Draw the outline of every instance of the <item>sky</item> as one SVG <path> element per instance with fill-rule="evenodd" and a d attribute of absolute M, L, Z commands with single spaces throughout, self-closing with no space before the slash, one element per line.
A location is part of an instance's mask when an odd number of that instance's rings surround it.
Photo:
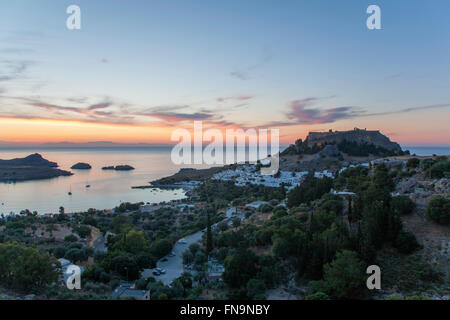
<path fill-rule="evenodd" d="M 450 2 L 446 0 L 424 1 L 349 0 L 345 1 L 274 1 L 252 0 L 239 1 L 173 0 L 150 1 L 90 0 L 19 0 L 0 2 L 0 142 L 19 143 L 111 141 L 123 143 L 170 143 L 171 132 L 178 128 L 192 129 L 194 120 L 203 121 L 205 128 L 279 128 L 281 144 L 288 144 L 306 136 L 309 131 L 348 130 L 355 127 L 379 130 L 395 141 L 405 145 L 450 145 Z M 70 30 L 66 27 L 67 7 L 74 4 L 81 8 L 81 30 Z M 373 3 L 381 8 L 381 30 L 368 30 L 366 8 Z"/>

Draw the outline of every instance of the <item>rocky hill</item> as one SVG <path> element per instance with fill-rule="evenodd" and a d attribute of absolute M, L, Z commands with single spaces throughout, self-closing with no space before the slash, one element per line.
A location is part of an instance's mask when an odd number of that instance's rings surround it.
<path fill-rule="evenodd" d="M 0 182 L 17 181 L 23 181 L 45 179 L 63 176 L 69 176 L 73 174 L 68 171 L 57 169 L 58 166 L 56 162 L 49 161 L 45 159 L 39 154 L 35 153 L 23 158 L 18 158 L 7 160 L 0 160 Z"/>
<path fill-rule="evenodd" d="M 320 145 L 334 143 L 338 144 L 344 141 L 357 143 L 360 144 L 372 144 L 376 146 L 390 150 L 398 151 L 402 150 L 399 144 L 391 141 L 387 136 L 381 134 L 379 130 L 371 130 L 361 129 L 355 128 L 354 130 L 344 131 L 333 131 L 331 130 L 327 132 L 310 132 L 307 137 L 305 141 L 309 146 L 313 146 L 315 144 Z"/>
<path fill-rule="evenodd" d="M 45 167 L 58 167 L 57 163 L 49 161 L 43 158 L 40 154 L 36 153 L 23 158 L 18 158 L 7 160 L 1 160 L 0 158 L 0 166 L 24 166 Z"/>
<path fill-rule="evenodd" d="M 392 141 L 377 130 L 368 130 L 355 128 L 354 130 L 344 131 L 310 132 L 304 141 L 299 139 L 282 152 L 280 158 L 282 170 L 315 170 L 328 169 L 345 165 L 369 161 L 377 158 L 407 154 L 408 152 L 403 151 L 398 143 Z"/>

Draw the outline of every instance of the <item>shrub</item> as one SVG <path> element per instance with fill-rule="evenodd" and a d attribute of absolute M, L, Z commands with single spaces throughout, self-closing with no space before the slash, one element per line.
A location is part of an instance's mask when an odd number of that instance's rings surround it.
<path fill-rule="evenodd" d="M 261 213 L 266 213 L 272 211 L 273 207 L 267 204 L 265 204 L 261 205 L 258 209 L 258 211 L 263 212 Z"/>
<path fill-rule="evenodd" d="M 446 225 L 450 224 L 450 199 L 446 199 L 442 197 L 438 197 L 433 199 L 429 202 L 427 209 L 427 217 L 431 220 L 436 222 L 440 224 L 444 224 Z"/>
<path fill-rule="evenodd" d="M 250 297 L 254 298 L 254 297 L 263 295 L 266 289 L 265 283 L 263 280 L 257 279 L 250 279 L 247 283 L 247 295 Z"/>
<path fill-rule="evenodd" d="M 407 168 L 417 168 L 419 166 L 420 162 L 421 161 L 417 158 L 411 158 L 407 160 L 406 164 Z"/>
<path fill-rule="evenodd" d="M 152 243 L 151 248 L 150 246 L 150 251 L 156 258 L 160 258 L 170 253 L 172 249 L 172 243 L 167 239 L 159 239 Z"/>
<path fill-rule="evenodd" d="M 396 196 L 398 197 L 393 197 L 391 201 L 391 208 L 393 212 L 397 214 L 404 215 L 411 213 L 415 207 L 415 203 L 407 196 Z"/>
<path fill-rule="evenodd" d="M 91 235 L 91 230 L 88 226 L 84 225 L 80 225 L 73 228 L 73 231 L 77 233 L 81 238 L 85 238 Z"/>
<path fill-rule="evenodd" d="M 355 299 L 365 297 L 365 287 L 367 276 L 365 272 L 365 265 L 358 257 L 357 253 L 352 251 L 344 250 L 337 253 L 335 260 L 329 263 L 324 266 L 324 280 L 314 281 L 310 281 L 310 289 L 312 293 L 318 294 L 319 292 L 327 294 L 336 299 Z"/>
<path fill-rule="evenodd" d="M 306 296 L 306 300 L 330 300 L 330 297 L 326 294 L 322 292 L 319 291 L 313 294 L 309 294 L 311 295 Z"/>
<path fill-rule="evenodd" d="M 398 250 L 399 252 L 407 254 L 414 252 L 416 249 L 420 248 L 420 246 L 416 239 L 415 235 L 410 232 L 401 231 L 398 235 L 396 240 L 395 242 L 395 246 Z"/>
<path fill-rule="evenodd" d="M 56 258 L 60 259 L 58 258 L 63 258 L 65 254 L 67 249 L 65 247 L 61 246 L 62 247 L 58 247 L 53 250 L 53 254 Z"/>
<path fill-rule="evenodd" d="M 72 234 L 68 235 L 64 237 L 64 242 L 74 242 L 78 241 L 78 237 L 76 235 Z"/>
<path fill-rule="evenodd" d="M 445 160 L 443 161 L 439 161 L 433 164 L 430 169 L 429 173 L 431 178 L 441 178 L 445 177 L 449 174 L 450 170 L 450 161 Z"/>

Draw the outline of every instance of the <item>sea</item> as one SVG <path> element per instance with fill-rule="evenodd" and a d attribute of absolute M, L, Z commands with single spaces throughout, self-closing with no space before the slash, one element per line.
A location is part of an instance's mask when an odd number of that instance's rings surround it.
<path fill-rule="evenodd" d="M 184 189 L 175 189 L 171 190 L 155 188 L 143 189 L 132 189 L 132 186 L 148 186 L 151 181 L 174 174 L 181 168 L 187 166 L 176 165 L 172 163 L 170 155 L 171 147 L 150 147 L 148 148 L 92 148 L 28 149 L 0 149 L 0 159 L 22 158 L 34 153 L 39 153 L 46 159 L 57 163 L 60 169 L 71 171 L 74 175 L 42 180 L 9 183 L 0 182 L 0 214 L 18 213 L 22 210 L 36 211 L 40 214 L 59 212 L 60 206 L 64 207 L 66 213 L 86 211 L 90 208 L 101 209 L 111 209 L 123 202 L 138 203 L 136 202 L 153 203 L 181 199 L 186 197 Z M 105 166 L 126 165 L 132 166 L 136 170 L 128 171 L 101 170 Z M 93 167 L 89 170 L 80 170 L 70 169 L 71 166 L 79 162 L 89 163 Z M 188 167 L 203 168 L 208 166 L 193 165 Z"/>
<path fill-rule="evenodd" d="M 155 188 L 147 189 L 132 189 L 132 186 L 144 186 L 157 179 L 172 175 L 184 167 L 201 168 L 206 168 L 208 165 L 175 165 L 171 160 L 170 154 L 172 149 L 169 147 L 113 148 L 51 148 L 47 149 L 33 148 L 16 149 L 12 148 L 0 148 L 0 159 L 20 158 L 35 153 L 39 153 L 46 159 L 58 163 L 60 169 L 72 171 L 75 175 L 42 180 L 10 183 L 0 183 L 0 214 L 18 213 L 22 210 L 36 211 L 40 214 L 51 213 L 58 213 L 60 206 L 64 207 L 65 212 L 78 212 L 85 211 L 90 208 L 101 209 L 111 209 L 123 202 L 132 202 L 156 203 L 186 198 L 185 190 L 181 189 L 172 190 Z M 450 155 L 450 147 L 420 146 L 404 146 L 403 148 L 418 156 L 435 155 Z M 101 170 L 102 166 L 123 165 L 132 165 L 136 170 L 128 171 Z M 75 170 L 69 168 L 77 162 L 87 162 L 93 167 L 89 170 Z"/>

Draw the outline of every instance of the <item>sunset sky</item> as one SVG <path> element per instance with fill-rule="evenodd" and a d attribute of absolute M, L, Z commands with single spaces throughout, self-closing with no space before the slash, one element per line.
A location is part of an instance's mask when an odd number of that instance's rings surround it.
<path fill-rule="evenodd" d="M 32 0 L 26 1 L 1 1 L 0 9 L 0 142 L 21 143 L 110 141 L 128 143 L 170 143 L 171 132 L 177 128 L 191 128 L 194 120 L 202 120 L 207 128 L 280 128 L 281 143 L 286 144 L 305 137 L 308 131 L 329 130 L 347 130 L 356 127 L 379 130 L 403 145 L 450 145 L 450 4 L 449 0 L 421 1 L 350 0 L 346 1 L 270 1 L 252 0 L 230 1 L 172 0 L 150 1 L 94 0 Z M 380 5 L 382 30 L 368 30 L 366 26 L 366 8 L 371 4 Z M 81 9 L 81 30 L 67 30 L 66 25 L 66 7 L 76 3 Z"/>

